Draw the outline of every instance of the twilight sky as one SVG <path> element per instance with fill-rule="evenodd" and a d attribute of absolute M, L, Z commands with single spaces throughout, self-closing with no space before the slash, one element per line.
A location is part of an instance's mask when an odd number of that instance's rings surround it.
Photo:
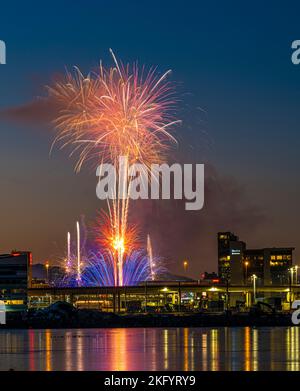
<path fill-rule="evenodd" d="M 56 74 L 77 64 L 84 72 L 95 66 L 101 58 L 107 66 L 112 64 L 108 49 L 111 47 L 124 62 L 138 61 L 149 66 L 156 64 L 161 72 L 172 68 L 172 80 L 178 83 L 178 94 L 181 100 L 179 113 L 183 120 L 182 126 L 176 130 L 180 143 L 180 150 L 176 152 L 182 162 L 191 160 L 207 164 L 206 179 L 206 199 L 204 209 L 198 212 L 185 212 L 179 203 L 135 204 L 132 214 L 140 219 L 145 231 L 152 233 L 154 252 L 164 257 L 174 272 L 182 272 L 182 259 L 190 259 L 190 273 L 195 277 L 205 270 L 217 270 L 216 236 L 217 230 L 234 230 L 250 247 L 287 246 L 300 247 L 299 223 L 300 219 L 300 181 L 298 171 L 300 164 L 300 66 L 293 65 L 290 58 L 292 40 L 300 39 L 299 2 L 291 1 L 287 4 L 280 1 L 253 2 L 189 1 L 54 1 L 49 2 L 27 1 L 22 3 L 14 1 L 1 4 L 0 19 L 0 39 L 5 41 L 7 46 L 7 65 L 0 65 L 0 112 L 10 111 L 0 122 L 0 157 L 1 199 L 0 253 L 16 249 L 32 250 L 35 263 L 49 258 L 53 263 L 63 250 L 67 230 L 73 230 L 77 219 L 84 215 L 87 222 L 92 221 L 100 204 L 95 194 L 96 180 L 95 173 L 87 168 L 77 175 L 73 171 L 73 163 L 64 151 L 55 151 L 49 158 L 49 151 L 53 133 L 41 124 L 25 122 L 24 113 L 14 109 L 28 104 L 44 93 L 43 86 Z M 36 110 L 27 116 L 39 117 Z"/>

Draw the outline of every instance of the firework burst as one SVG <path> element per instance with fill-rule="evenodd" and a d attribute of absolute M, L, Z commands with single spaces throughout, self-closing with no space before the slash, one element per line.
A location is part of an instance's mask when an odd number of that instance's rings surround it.
<path fill-rule="evenodd" d="M 87 287 L 108 286 L 115 286 L 114 265 L 115 260 L 113 252 L 109 251 L 94 251 L 96 252 L 91 252 L 82 269 L 81 278 L 81 286 Z M 128 286 L 137 285 L 141 282 L 152 280 L 149 259 L 144 250 L 133 250 L 124 256 L 123 269 L 123 279 L 124 285 Z M 76 268 L 73 271 L 54 281 L 54 285 L 59 287 L 78 287 L 77 274 Z M 165 270 L 161 264 L 159 259 L 155 257 L 155 272 L 157 276 Z"/>
<path fill-rule="evenodd" d="M 175 102 L 173 85 L 167 79 L 168 71 L 161 76 L 156 76 L 156 69 L 152 68 L 146 73 L 144 66 L 140 71 L 137 65 L 127 66 L 118 63 L 112 52 L 115 63 L 114 67 L 106 69 L 101 64 L 97 72 L 90 73 L 85 77 L 77 67 L 72 75 L 69 71 L 64 78 L 48 88 L 50 97 L 56 102 L 59 112 L 54 124 L 59 133 L 53 143 L 60 143 L 61 147 L 72 146 L 72 154 L 79 153 L 79 157 L 75 167 L 76 171 L 80 170 L 84 162 L 92 160 L 98 164 L 103 161 L 115 163 L 120 156 L 127 156 L 129 163 L 139 162 L 148 167 L 153 163 L 159 163 L 165 161 L 166 153 L 171 143 L 176 141 L 168 129 L 177 122 L 170 114 L 174 109 Z"/>
<path fill-rule="evenodd" d="M 79 172 L 85 162 L 92 161 L 96 166 L 103 162 L 113 163 L 119 172 L 118 161 L 120 156 L 126 157 L 129 165 L 133 163 L 142 163 L 147 171 L 152 164 L 165 162 L 168 149 L 172 143 L 176 141 L 170 130 L 171 126 L 178 122 L 171 115 L 175 105 L 173 85 L 167 79 L 170 70 L 158 77 L 155 67 L 147 71 L 143 66 L 140 70 L 136 64 L 126 66 L 118 62 L 113 52 L 111 51 L 115 66 L 108 68 L 104 68 L 101 63 L 98 70 L 84 76 L 77 67 L 73 74 L 67 72 L 66 76 L 48 88 L 50 98 L 54 101 L 59 109 L 58 115 L 54 122 L 55 127 L 58 132 L 53 144 L 59 143 L 62 149 L 67 146 L 71 147 L 71 155 L 79 154 L 74 171 Z M 128 217 L 130 186 L 129 180 L 126 199 L 117 197 L 109 206 L 109 212 L 102 218 L 106 223 L 106 228 L 102 230 L 106 236 L 101 235 L 101 240 L 105 242 L 106 248 L 114 253 L 114 280 L 116 285 L 124 285 L 123 272 L 127 253 L 134 250 L 134 241 L 136 234 L 136 227 L 128 227 Z"/>

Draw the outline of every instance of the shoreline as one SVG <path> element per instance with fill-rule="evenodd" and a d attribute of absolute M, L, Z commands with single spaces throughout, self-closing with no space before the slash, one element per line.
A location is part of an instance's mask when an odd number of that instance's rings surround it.
<path fill-rule="evenodd" d="M 228 314 L 224 313 L 220 314 L 123 314 L 103 313 L 95 311 L 79 310 L 67 317 L 56 317 L 17 319 L 8 320 L 6 325 L 1 325 L 0 330 L 11 329 L 30 329 L 91 328 L 132 328 L 151 327 L 156 328 L 163 327 L 271 327 L 296 326 L 292 323 L 290 314 L 275 314 L 256 316 L 247 313 L 237 314 Z"/>

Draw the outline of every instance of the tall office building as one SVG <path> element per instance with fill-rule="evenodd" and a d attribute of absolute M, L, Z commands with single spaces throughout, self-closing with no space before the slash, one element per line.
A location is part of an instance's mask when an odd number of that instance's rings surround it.
<path fill-rule="evenodd" d="M 233 285 L 239 285 L 243 283 L 243 256 L 245 249 L 245 243 L 239 240 L 237 236 L 230 232 L 218 232 L 218 270 L 219 276 L 222 282 L 227 282 Z"/>

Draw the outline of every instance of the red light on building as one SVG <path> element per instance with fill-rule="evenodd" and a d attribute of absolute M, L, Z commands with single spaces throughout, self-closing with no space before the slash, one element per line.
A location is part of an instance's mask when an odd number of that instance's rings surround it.
<path fill-rule="evenodd" d="M 212 282 L 215 283 L 219 283 L 220 281 L 220 279 L 213 279 Z"/>

